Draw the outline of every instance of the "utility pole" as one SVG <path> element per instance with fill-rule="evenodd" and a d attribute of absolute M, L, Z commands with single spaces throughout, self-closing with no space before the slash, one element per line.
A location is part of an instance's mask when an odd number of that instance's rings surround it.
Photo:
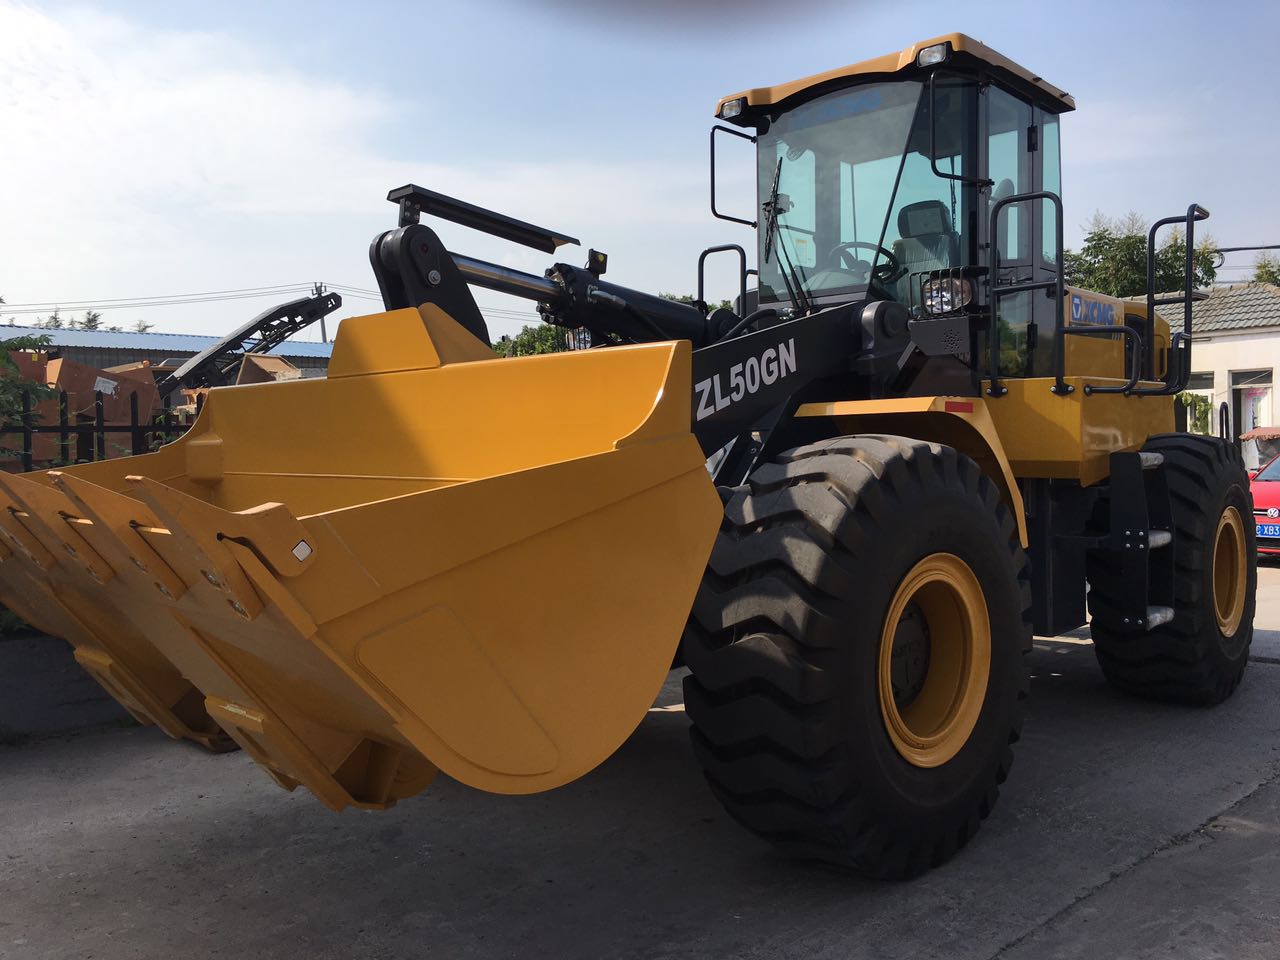
<path fill-rule="evenodd" d="M 320 282 L 313 282 L 313 296 L 318 297 L 327 292 L 324 284 Z M 324 314 L 320 318 L 320 328 L 323 343 L 328 343 L 325 319 Z"/>

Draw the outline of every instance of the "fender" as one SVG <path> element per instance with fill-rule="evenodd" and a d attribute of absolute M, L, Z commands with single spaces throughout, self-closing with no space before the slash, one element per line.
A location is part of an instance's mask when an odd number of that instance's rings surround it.
<path fill-rule="evenodd" d="M 1014 516 L 1022 546 L 1029 546 L 1024 504 L 1014 473 L 984 399 L 977 397 L 945 396 L 926 396 L 889 399 L 818 402 L 802 404 L 794 415 L 798 418 L 828 418 L 834 421 L 840 434 L 886 433 L 945 444 L 972 458 L 996 486 Z"/>

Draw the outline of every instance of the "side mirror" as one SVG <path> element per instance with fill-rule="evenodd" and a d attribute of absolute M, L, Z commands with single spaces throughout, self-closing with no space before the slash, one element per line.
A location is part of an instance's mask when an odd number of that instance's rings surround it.
<path fill-rule="evenodd" d="M 716 202 L 716 132 L 723 132 L 748 141 L 752 144 L 757 143 L 757 138 L 727 126 L 715 125 L 710 132 L 710 196 L 711 212 L 716 218 L 745 225 L 755 229 L 758 222 L 754 219 L 746 219 L 722 213 L 717 209 Z"/>
<path fill-rule="evenodd" d="M 929 74 L 928 85 L 929 129 L 929 158 L 932 171 L 937 177 L 982 186 L 990 186 L 994 183 L 989 179 L 945 172 L 938 168 L 937 139 L 937 127 L 938 103 L 936 85 L 936 79 L 942 70 L 934 70 Z"/>

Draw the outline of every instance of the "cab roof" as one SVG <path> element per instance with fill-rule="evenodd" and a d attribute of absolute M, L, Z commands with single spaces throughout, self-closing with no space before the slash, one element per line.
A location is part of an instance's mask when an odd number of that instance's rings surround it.
<path fill-rule="evenodd" d="M 722 98 L 717 105 L 716 115 L 720 116 L 726 102 L 746 98 L 746 110 L 731 121 L 750 125 L 752 116 L 758 109 L 779 105 L 793 98 L 804 99 L 856 82 L 860 77 L 903 75 L 903 79 L 913 75 L 925 75 L 928 69 L 916 66 L 920 50 L 942 43 L 951 45 L 947 64 L 963 69 L 985 68 L 987 72 L 1029 97 L 1041 107 L 1055 113 L 1075 110 L 1075 102 L 1070 95 L 973 38 L 961 33 L 952 33 L 915 43 L 897 52 L 778 85 L 753 88 Z"/>

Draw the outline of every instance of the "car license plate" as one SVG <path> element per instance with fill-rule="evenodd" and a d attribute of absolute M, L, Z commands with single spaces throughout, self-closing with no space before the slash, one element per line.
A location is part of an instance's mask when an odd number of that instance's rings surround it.
<path fill-rule="evenodd" d="M 1280 523 L 1258 523 L 1256 526 L 1256 535 L 1260 537 L 1280 537 Z"/>

